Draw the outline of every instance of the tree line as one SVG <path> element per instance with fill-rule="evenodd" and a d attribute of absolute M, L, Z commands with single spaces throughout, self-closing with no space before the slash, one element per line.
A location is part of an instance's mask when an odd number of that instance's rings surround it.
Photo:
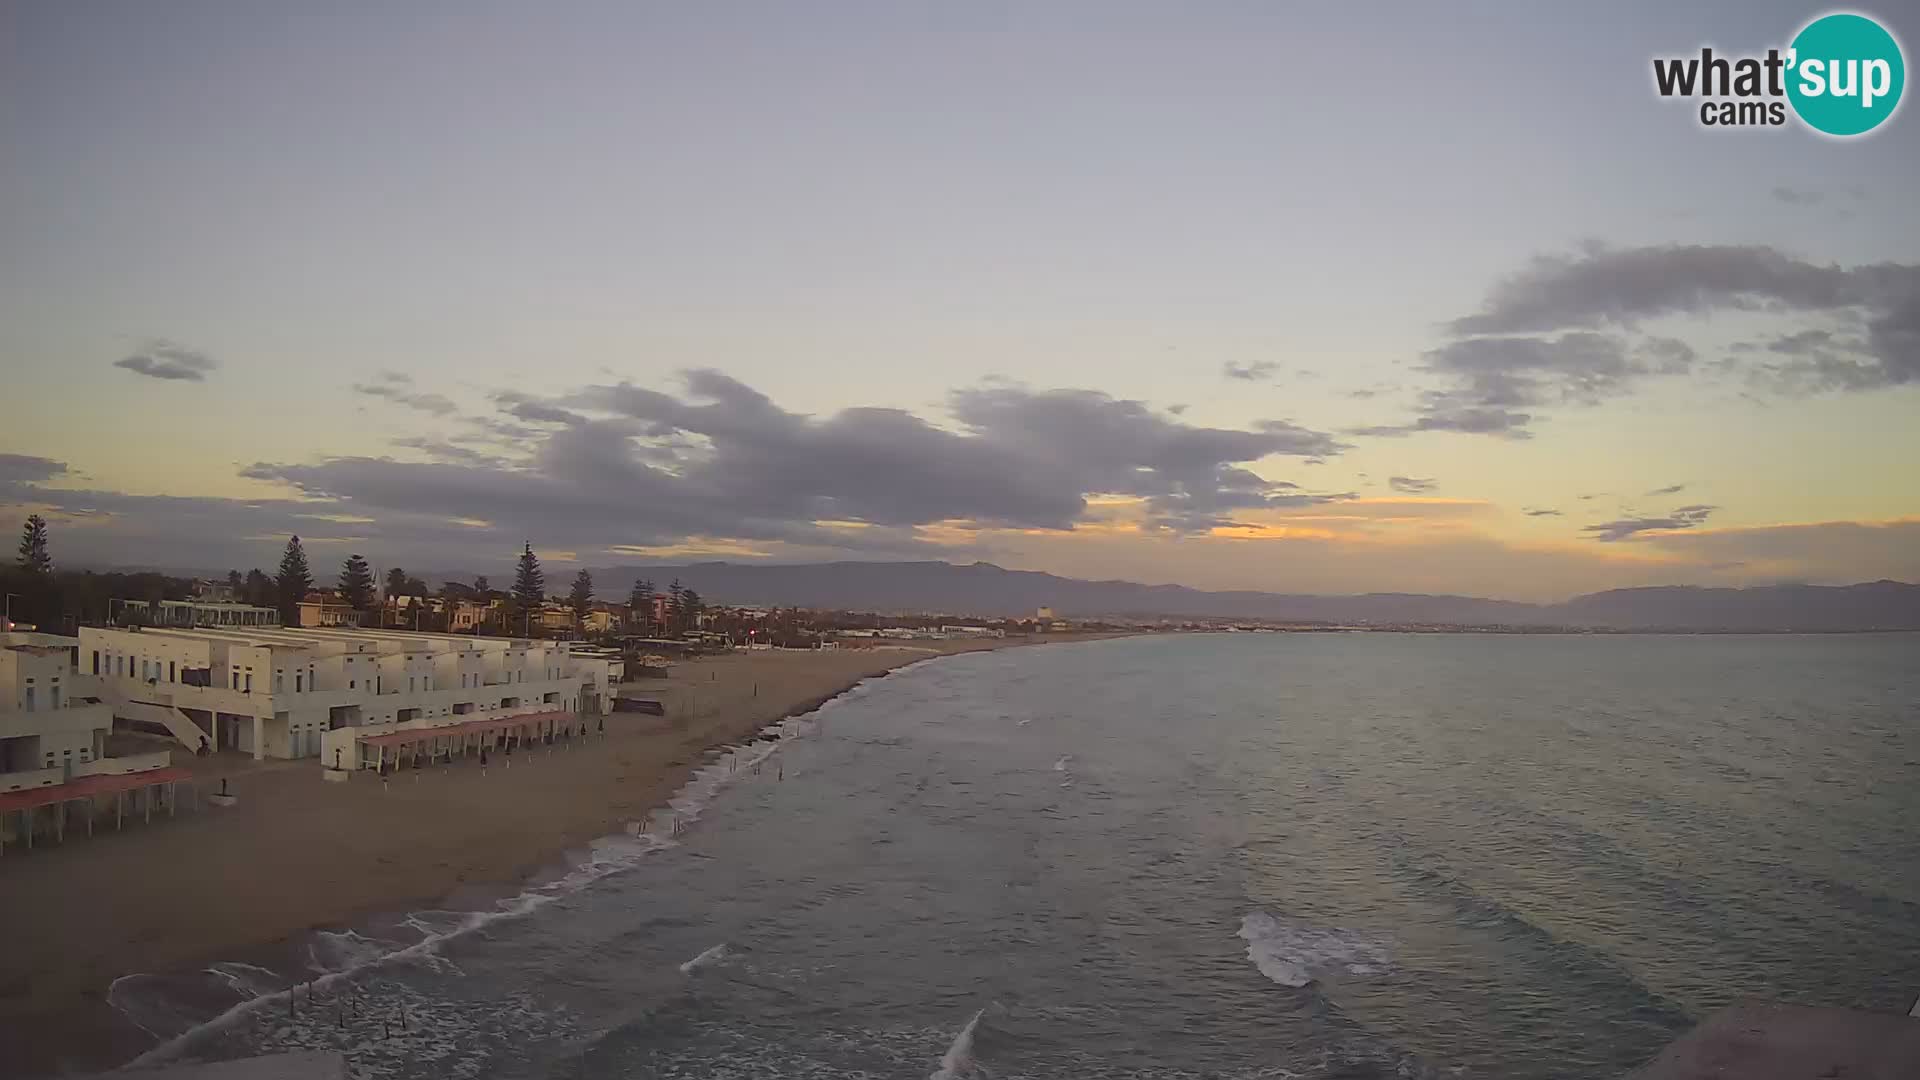
<path fill-rule="evenodd" d="M 80 624 L 119 622 L 125 614 L 114 610 L 116 601 L 133 600 L 150 603 L 190 598 L 196 580 L 153 572 L 64 571 L 56 569 L 50 548 L 48 523 L 36 513 L 23 524 L 15 565 L 0 568 L 0 590 L 4 590 L 7 618 L 51 632 L 70 633 Z M 486 576 L 476 577 L 471 584 L 446 580 L 436 592 L 448 607 L 462 600 L 489 606 L 502 601 L 492 628 L 504 633 L 531 632 L 547 599 L 544 573 L 529 541 L 522 548 L 510 590 L 494 590 Z M 300 605 L 317 584 L 301 539 L 296 534 L 288 540 L 275 572 L 229 570 L 225 581 L 235 601 L 276 609 L 284 626 L 300 625 Z M 636 580 L 627 598 L 629 632 L 678 634 L 701 626 L 707 607 L 698 592 L 673 580 L 659 605 L 652 580 Z M 343 601 L 364 617 L 379 608 L 374 573 L 365 556 L 355 552 L 342 561 L 335 589 Z M 591 574 L 583 569 L 576 574 L 565 600 L 577 624 L 584 626 L 596 598 Z M 436 596 L 424 580 L 396 566 L 385 573 L 386 596 Z M 420 629 L 449 630 L 443 614 Z"/>

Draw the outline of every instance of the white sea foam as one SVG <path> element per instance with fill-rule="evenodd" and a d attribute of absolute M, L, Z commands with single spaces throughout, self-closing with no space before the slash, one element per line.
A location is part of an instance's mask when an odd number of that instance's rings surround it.
<path fill-rule="evenodd" d="M 252 997 L 284 988 L 288 980 L 277 972 L 267 968 L 242 962 L 226 962 L 215 964 L 206 970 L 219 978 L 236 992 L 246 997 Z"/>
<path fill-rule="evenodd" d="M 1264 911 L 1255 911 L 1244 916 L 1237 936 L 1247 941 L 1247 956 L 1264 976 L 1281 985 L 1298 988 L 1331 975 L 1370 976 L 1391 970 L 1391 955 L 1384 943 L 1356 931 L 1310 927 L 1285 922 Z"/>
<path fill-rule="evenodd" d="M 956 1036 L 941 1060 L 939 1069 L 929 1076 L 929 1080 L 958 1080 L 971 1074 L 974 1065 L 973 1052 L 974 1035 L 985 1011 L 984 1007 L 975 1013 Z"/>
<path fill-rule="evenodd" d="M 1072 754 L 1067 754 L 1061 756 L 1052 766 L 1054 771 L 1065 772 L 1072 759 Z"/>
<path fill-rule="evenodd" d="M 679 966 L 680 973 L 690 976 L 700 969 L 719 962 L 728 955 L 728 944 L 722 943 L 705 950 Z"/>

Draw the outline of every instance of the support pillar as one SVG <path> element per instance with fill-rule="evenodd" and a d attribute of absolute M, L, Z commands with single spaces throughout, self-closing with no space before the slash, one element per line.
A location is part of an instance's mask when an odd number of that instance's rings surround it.
<path fill-rule="evenodd" d="M 256 761 L 263 760 L 265 756 L 264 718 L 257 716 L 253 716 L 253 756 Z"/>

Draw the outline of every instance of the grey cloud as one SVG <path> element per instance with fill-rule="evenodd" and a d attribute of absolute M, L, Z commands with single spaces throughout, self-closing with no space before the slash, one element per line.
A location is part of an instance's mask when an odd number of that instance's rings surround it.
<path fill-rule="evenodd" d="M 1526 516 L 1533 517 L 1555 517 L 1564 516 L 1561 510 L 1549 508 L 1523 508 L 1523 512 Z"/>
<path fill-rule="evenodd" d="M 1258 361 L 1244 365 L 1230 362 L 1223 365 L 1222 373 L 1226 378 L 1248 381 L 1263 381 L 1271 377 L 1278 368 L 1278 364 L 1265 361 Z"/>
<path fill-rule="evenodd" d="M 493 400 L 506 413 L 520 420 L 537 423 L 576 425 L 586 422 L 584 417 L 556 403 L 513 391 L 502 391 L 493 395 Z M 530 434 L 530 429 L 520 429 Z"/>
<path fill-rule="evenodd" d="M 138 351 L 114 362 L 113 366 L 132 371 L 145 376 L 165 380 L 204 381 L 207 373 L 219 367 L 217 361 L 201 352 L 161 338 L 149 342 Z"/>
<path fill-rule="evenodd" d="M 1433 479 L 1402 476 L 1389 476 L 1388 483 L 1391 489 L 1404 494 L 1424 494 L 1433 491 L 1436 485 Z"/>
<path fill-rule="evenodd" d="M 953 392 L 947 407 L 963 431 L 949 432 L 901 410 L 855 408 L 819 420 L 783 411 L 765 396 L 716 371 L 700 370 L 686 374 L 691 401 L 627 383 L 590 387 L 565 399 L 573 407 L 613 413 L 637 422 L 637 434 L 653 441 L 678 433 L 702 436 L 710 449 L 681 463 L 678 476 L 747 503 L 787 507 L 790 515 L 907 526 L 954 518 L 1022 527 L 1067 528 L 1085 511 L 1087 494 L 1131 495 L 1146 500 L 1153 523 L 1172 528 L 1197 528 L 1222 522 L 1227 511 L 1265 505 L 1278 489 L 1234 464 L 1279 454 L 1318 459 L 1344 448 L 1329 436 L 1283 421 L 1264 421 L 1247 431 L 1197 427 L 1156 412 L 1142 403 L 1082 390 L 1037 391 L 999 383 Z"/>
<path fill-rule="evenodd" d="M 364 456 L 247 466 L 242 476 L 290 486 L 294 496 L 253 500 L 169 498 L 39 487 L 61 471 L 60 463 L 24 455 L 0 456 L 0 496 L 103 523 L 70 542 L 140 550 L 146 558 L 196 566 L 212 553 L 181 542 L 183 536 L 221 537 L 224 559 L 264 558 L 294 530 L 316 545 L 349 544 L 410 559 L 491 560 L 531 536 L 544 547 L 583 552 L 716 541 L 745 542 L 781 552 L 896 557 L 944 552 L 920 533 L 926 526 L 955 519 L 984 527 L 1067 530 L 1102 515 L 1094 496 L 1132 497 L 1149 527 L 1178 532 L 1211 529 L 1243 512 L 1349 499 L 1263 478 L 1250 467 L 1270 455 L 1313 461 L 1344 449 L 1333 437 L 1279 419 L 1232 430 L 1191 424 L 1139 402 L 1082 390 L 1036 390 L 1000 382 L 954 392 L 939 423 L 897 409 L 853 408 L 817 418 L 784 410 L 756 390 L 715 371 L 694 371 L 676 394 L 630 384 L 595 386 L 553 399 L 503 392 L 497 416 L 451 417 L 465 434 L 404 436 L 393 442 L 427 460 Z M 406 380 L 383 376 L 378 384 L 412 392 Z"/>
<path fill-rule="evenodd" d="M 0 452 L 0 491 L 19 485 L 39 483 L 67 473 L 66 463 L 45 457 Z"/>
<path fill-rule="evenodd" d="M 443 416 L 456 412 L 458 408 L 453 401 L 441 394 L 414 390 L 411 377 L 401 373 L 388 371 L 380 373 L 376 382 L 352 385 L 352 391 L 364 395 L 382 398 L 421 411 Z"/>
<path fill-rule="evenodd" d="M 1665 517 L 1632 517 L 1586 526 L 1582 531 L 1600 542 L 1618 542 L 1646 532 L 1666 532 L 1690 529 L 1703 524 L 1717 508 L 1709 505 L 1693 505 L 1678 508 Z"/>
<path fill-rule="evenodd" d="M 1776 186 L 1770 191 L 1771 197 L 1780 202 L 1791 205 L 1815 205 L 1825 200 L 1825 193 L 1812 189 L 1801 189 L 1784 186 Z"/>
<path fill-rule="evenodd" d="M 923 556 L 935 550 L 919 530 L 952 519 L 987 527 L 1070 529 L 1097 516 L 1093 495 L 1138 498 L 1149 527 L 1179 532 L 1231 523 L 1236 512 L 1339 500 L 1347 495 L 1303 491 L 1291 483 L 1266 480 L 1246 466 L 1273 454 L 1311 460 L 1343 449 L 1332 437 L 1280 420 L 1229 430 L 1191 425 L 1137 402 L 1088 391 L 1047 390 L 995 384 L 954 392 L 943 426 L 903 410 L 855 407 L 819 418 L 786 411 L 752 388 L 715 371 L 687 372 L 683 394 L 626 383 L 592 386 L 548 401 L 510 392 L 495 399 L 509 415 L 549 424 L 521 444 L 526 456 L 505 462 L 450 440 L 414 436 L 396 442 L 432 460 L 347 457 L 308 463 L 257 463 L 243 475 L 290 485 L 301 494 L 300 511 L 365 516 L 376 523 L 353 526 L 383 540 L 388 519 L 441 524 L 447 543 L 494 547 L 531 536 L 544 546 L 568 549 L 672 545 L 707 537 L 805 551 Z"/>
<path fill-rule="evenodd" d="M 393 438 L 390 443 L 397 447 L 415 449 L 438 461 L 498 468 L 506 464 L 505 459 L 460 445 L 452 441 L 422 436 Z"/>
<path fill-rule="evenodd" d="M 1676 483 L 1649 491 L 1644 494 L 1649 497 L 1655 497 L 1666 496 L 1676 494 L 1684 490 L 1686 485 L 1683 483 Z"/>
<path fill-rule="evenodd" d="M 1454 320 L 1450 327 L 1457 334 L 1506 334 L 1631 325 L 1645 319 L 1674 314 L 1702 314 L 1722 307 L 1739 310 L 1829 310 L 1846 305 L 1855 289 L 1851 271 L 1809 263 L 1764 246 L 1679 245 L 1622 249 L 1595 248 L 1576 256 L 1541 256 L 1532 261 L 1526 269 L 1495 286 L 1481 312 Z"/>
<path fill-rule="evenodd" d="M 1834 325 L 1783 335 L 1768 346 L 1769 353 L 1786 357 L 1753 370 L 1754 381 L 1779 392 L 1856 391 L 1920 382 L 1920 264 L 1885 263 L 1852 267 L 1812 263 L 1764 246 L 1678 245 L 1617 249 L 1594 246 L 1572 255 L 1542 256 L 1491 289 L 1480 311 L 1446 323 L 1450 339 L 1424 354 L 1419 369 L 1437 378 L 1439 386 L 1421 392 L 1412 421 L 1357 430 L 1362 435 L 1402 435 L 1422 431 L 1453 431 L 1522 438 L 1540 409 L 1594 404 L 1630 393 L 1646 380 L 1687 375 L 1699 367 L 1696 350 L 1682 339 L 1644 334 L 1640 324 L 1656 318 L 1738 312 L 1814 317 Z M 1740 363 L 1731 357 L 1708 366 L 1718 372 Z M 1756 346 L 1744 342 L 1733 349 L 1752 356 Z"/>
<path fill-rule="evenodd" d="M 1786 374 L 1802 374 L 1805 389 L 1865 390 L 1920 381 L 1920 264 L 1880 263 L 1849 268 L 1809 262 L 1768 247 L 1695 245 L 1591 250 L 1575 257 L 1543 257 L 1495 288 L 1481 311 L 1449 324 L 1459 334 L 1507 334 L 1607 327 L 1630 329 L 1643 320 L 1672 315 L 1707 315 L 1720 311 L 1749 311 L 1820 316 L 1840 324 L 1849 343 L 1825 364 L 1786 368 Z"/>
<path fill-rule="evenodd" d="M 1437 392 L 1425 392 L 1422 407 L 1424 413 L 1409 424 L 1373 426 L 1353 429 L 1352 434 L 1368 436 L 1393 437 L 1428 431 L 1445 431 L 1474 434 L 1488 434 L 1515 439 L 1526 439 L 1532 437 L 1526 428 L 1533 415 L 1504 409 L 1475 406 L 1455 396 Z"/>

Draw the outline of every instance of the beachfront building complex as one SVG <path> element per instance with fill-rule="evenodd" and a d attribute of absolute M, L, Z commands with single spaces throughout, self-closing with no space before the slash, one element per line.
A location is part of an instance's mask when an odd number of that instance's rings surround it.
<path fill-rule="evenodd" d="M 172 767 L 168 751 L 124 756 L 108 756 L 106 743 L 112 727 L 112 711 L 96 697 L 94 680 L 76 670 L 77 639 L 47 634 L 0 632 L 0 851 L 24 838 L 30 845 L 37 818 L 53 818 L 42 826 L 43 835 L 61 832 L 69 805 L 114 800 L 132 794 L 152 800 L 151 789 L 162 786 L 170 808 L 172 784 L 186 777 L 185 770 Z M 91 806 L 85 819 L 91 829 Z"/>
<path fill-rule="evenodd" d="M 618 658 L 570 654 L 561 643 L 361 628 L 128 628 L 82 628 L 79 643 L 80 670 L 97 678 L 100 695 L 123 725 L 172 737 L 195 752 L 238 750 L 260 758 L 321 758 L 326 766 L 351 770 L 381 762 L 380 747 L 400 740 L 451 740 L 498 729 L 533 738 L 574 729 L 609 710 L 621 667 Z"/>

